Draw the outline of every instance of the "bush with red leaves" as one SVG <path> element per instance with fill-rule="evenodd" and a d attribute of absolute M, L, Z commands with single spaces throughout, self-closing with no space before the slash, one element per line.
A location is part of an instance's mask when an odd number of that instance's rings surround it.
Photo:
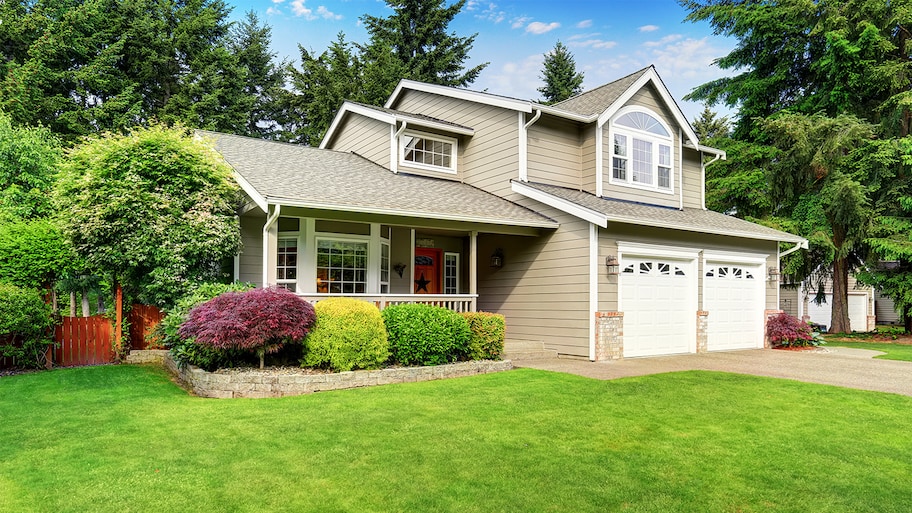
<path fill-rule="evenodd" d="M 807 323 L 783 312 L 767 320 L 767 335 L 771 343 L 775 346 L 783 346 L 790 347 L 814 345 L 813 330 Z"/>
<path fill-rule="evenodd" d="M 236 349 L 256 351 L 260 358 L 260 368 L 264 366 L 264 354 L 278 351 L 287 343 L 301 343 L 315 322 L 315 314 L 313 305 L 285 289 L 269 288 L 237 292 L 229 292 L 216 297 L 191 309 L 179 330 L 180 338 L 195 338 L 196 343 L 218 349 Z"/>

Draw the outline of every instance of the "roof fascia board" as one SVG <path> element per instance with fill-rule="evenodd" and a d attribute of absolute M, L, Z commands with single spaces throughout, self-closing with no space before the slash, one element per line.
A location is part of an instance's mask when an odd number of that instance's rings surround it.
<path fill-rule="evenodd" d="M 415 125 L 461 135 L 473 136 L 475 133 L 474 129 L 466 127 L 459 127 L 443 123 L 439 123 L 424 119 L 401 115 L 394 115 L 395 120 L 407 121 L 411 127 Z"/>
<path fill-rule="evenodd" d="M 394 124 L 396 120 L 394 116 L 345 101 L 338 111 L 319 146 L 320 149 L 325 149 L 334 136 L 337 129 L 345 115 L 350 112 L 357 113 L 376 120 L 390 124 Z"/>
<path fill-rule="evenodd" d="M 653 222 L 645 221 L 635 218 L 616 216 L 606 216 L 608 221 L 645 226 L 665 228 L 684 231 L 717 235 L 721 235 L 760 240 L 800 243 L 807 240 L 790 234 L 783 234 L 788 237 L 777 237 L 769 235 L 750 233 L 722 229 L 704 228 L 697 229 L 690 226 L 667 222 Z"/>
<path fill-rule="evenodd" d="M 727 156 L 726 151 L 715 148 L 703 145 L 696 145 L 689 143 L 685 143 L 683 146 L 687 148 L 718 156 L 722 158 L 722 160 L 727 160 Z"/>
<path fill-rule="evenodd" d="M 563 199 L 515 181 L 511 181 L 511 190 L 516 193 L 537 201 L 604 228 L 607 227 L 607 216 L 598 212 L 594 211 L 571 201 Z"/>
<path fill-rule="evenodd" d="M 372 214 L 433 219 L 448 221 L 463 221 L 477 223 L 535 228 L 555 229 L 559 227 L 559 223 L 552 221 L 533 222 L 529 221 L 506 221 L 502 219 L 473 216 L 468 216 L 461 214 L 429 214 L 425 212 L 417 212 L 404 210 L 386 209 L 329 204 L 274 197 L 269 197 L 268 204 L 332 211 L 339 211 L 366 214 Z"/>
<path fill-rule="evenodd" d="M 384 108 L 392 108 L 404 89 L 408 89 L 460 99 L 493 106 L 530 113 L 533 109 L 531 103 L 532 102 L 496 96 L 489 94 L 451 87 L 402 79 L 385 104 Z"/>
<path fill-rule="evenodd" d="M 590 123 L 595 121 L 599 118 L 597 115 L 589 116 L 582 115 L 545 105 L 534 105 L 535 109 L 539 109 L 544 113 L 583 123 Z"/>
<path fill-rule="evenodd" d="M 618 110 L 625 106 L 632 96 L 647 84 L 651 82 L 655 87 L 677 122 L 688 138 L 695 145 L 699 145 L 698 139 L 690 124 L 653 67 L 651 67 L 639 78 L 613 103 L 601 114 L 598 117 L 599 125 L 603 124 L 616 114 Z"/>
<path fill-rule="evenodd" d="M 241 174 L 234 170 L 234 175 L 235 179 L 241 188 L 250 198 L 263 212 L 268 213 L 268 205 L 266 200 Z"/>

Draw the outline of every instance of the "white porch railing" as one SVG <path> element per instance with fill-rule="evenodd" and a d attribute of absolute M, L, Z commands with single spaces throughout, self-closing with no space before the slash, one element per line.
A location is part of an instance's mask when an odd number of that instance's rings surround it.
<path fill-rule="evenodd" d="M 472 312 L 476 311 L 477 294 L 404 294 L 400 295 L 390 294 L 323 294 L 316 293 L 312 294 L 297 294 L 312 304 L 331 297 L 349 297 L 374 303 L 381 310 L 390 305 L 419 303 L 443 307 L 458 312 Z"/>

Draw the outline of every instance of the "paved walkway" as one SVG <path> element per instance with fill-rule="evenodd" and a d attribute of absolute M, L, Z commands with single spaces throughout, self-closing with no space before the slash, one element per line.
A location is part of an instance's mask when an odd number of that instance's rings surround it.
<path fill-rule="evenodd" d="M 912 362 L 872 359 L 882 352 L 876 351 L 835 347 L 812 351 L 750 350 L 660 357 L 632 358 L 609 362 L 591 362 L 584 360 L 559 358 L 538 360 L 515 361 L 514 366 L 570 373 L 603 380 L 688 370 L 710 370 L 764 376 L 868 390 L 894 393 L 912 396 Z"/>

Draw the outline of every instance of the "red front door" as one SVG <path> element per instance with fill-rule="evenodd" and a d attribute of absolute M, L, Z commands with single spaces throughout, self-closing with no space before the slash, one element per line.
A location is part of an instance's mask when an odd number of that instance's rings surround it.
<path fill-rule="evenodd" d="M 417 294 L 439 294 L 441 289 L 441 281 L 440 276 L 441 268 L 442 250 L 435 248 L 415 248 L 414 277 L 415 275 L 414 292 Z"/>

